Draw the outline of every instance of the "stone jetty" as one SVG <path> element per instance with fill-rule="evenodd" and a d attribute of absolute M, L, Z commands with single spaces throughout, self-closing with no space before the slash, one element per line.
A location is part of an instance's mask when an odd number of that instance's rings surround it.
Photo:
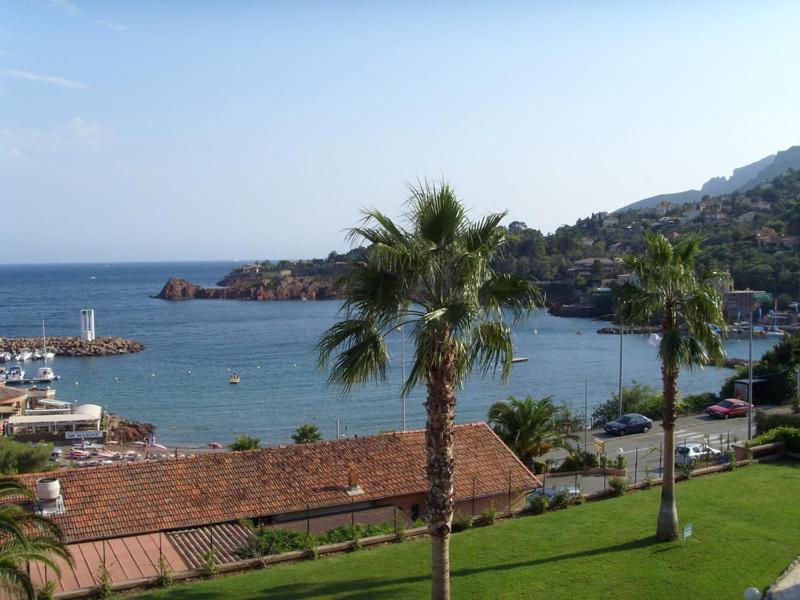
<path fill-rule="evenodd" d="M 660 327 L 656 326 L 634 326 L 630 327 L 626 326 L 623 332 L 625 334 L 648 334 L 660 332 Z M 599 334 L 619 335 L 620 332 L 618 327 L 605 327 L 597 330 L 598 335 Z"/>
<path fill-rule="evenodd" d="M 136 341 L 117 337 L 97 337 L 93 342 L 86 342 L 77 337 L 47 337 L 47 350 L 53 352 L 58 356 L 88 357 L 127 354 L 141 351 L 145 349 L 144 345 Z M 14 354 L 26 349 L 31 350 L 43 348 L 42 338 L 36 337 L 34 338 L 0 338 L 0 352 L 7 352 Z"/>

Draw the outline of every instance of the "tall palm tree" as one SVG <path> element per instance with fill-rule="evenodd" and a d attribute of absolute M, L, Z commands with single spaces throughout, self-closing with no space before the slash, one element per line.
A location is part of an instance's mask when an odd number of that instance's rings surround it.
<path fill-rule="evenodd" d="M 374 209 L 365 212 L 363 224 L 349 231 L 349 238 L 371 245 L 362 259 L 356 262 L 347 278 L 343 311 L 346 318 L 326 331 L 317 345 L 321 364 L 325 364 L 336 353 L 329 378 L 347 392 L 353 385 L 372 379 L 385 381 L 389 357 L 384 336 L 403 326 L 415 343 L 413 363 L 401 392 L 406 396 L 418 384 L 426 385 L 427 505 L 428 528 L 432 541 L 432 598 L 449 599 L 449 543 L 453 513 L 454 491 L 453 423 L 456 404 L 456 390 L 474 368 L 483 373 L 499 371 L 505 381 L 510 374 L 512 351 L 510 328 L 503 316 L 505 308 L 513 319 L 521 319 L 542 302 L 538 288 L 527 280 L 493 271 L 491 261 L 505 243 L 507 230 L 499 225 L 505 213 L 491 214 L 477 221 L 470 221 L 450 185 L 424 183 L 412 188 L 403 226 Z"/>
<path fill-rule="evenodd" d="M 532 471 L 535 459 L 554 449 L 565 449 L 572 452 L 570 441 L 576 441 L 579 437 L 572 432 L 574 425 L 573 421 L 563 408 L 554 404 L 551 398 L 547 397 L 537 401 L 531 395 L 522 400 L 511 396 L 508 401 L 497 401 L 489 409 L 488 420 L 498 435 Z"/>
<path fill-rule="evenodd" d="M 6 479 L 0 481 L 0 588 L 14 596 L 31 600 L 35 600 L 36 592 L 26 568 L 30 562 L 40 562 L 50 568 L 56 575 L 60 577 L 60 569 L 54 558 L 61 558 L 72 565 L 72 559 L 65 545 L 64 536 L 59 526 L 52 520 L 24 509 L 13 501 L 19 498 L 31 498 L 34 494 L 18 480 Z"/>
<path fill-rule="evenodd" d="M 663 453 L 664 457 L 663 482 L 656 537 L 661 540 L 678 540 L 678 521 L 675 498 L 674 430 L 676 418 L 677 379 L 681 368 L 720 362 L 725 358 L 720 335 L 712 325 L 724 328 L 721 299 L 713 284 L 719 276 L 713 273 L 699 275 L 696 270 L 696 259 L 700 252 L 699 239 L 689 236 L 681 238 L 673 245 L 661 234 L 645 234 L 645 251 L 640 257 L 626 257 L 626 263 L 633 277 L 633 283 L 624 284 L 621 295 L 621 310 L 626 323 L 646 323 L 658 318 L 661 326 L 658 353 L 661 363 L 663 390 L 662 424 L 664 431 Z"/>

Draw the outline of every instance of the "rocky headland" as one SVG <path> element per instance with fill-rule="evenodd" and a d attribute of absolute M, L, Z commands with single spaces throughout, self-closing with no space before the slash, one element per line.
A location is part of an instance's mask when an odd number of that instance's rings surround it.
<path fill-rule="evenodd" d="M 47 337 L 47 350 L 53 352 L 58 356 L 88 357 L 127 354 L 141 351 L 145 349 L 144 345 L 134 340 L 125 339 L 120 337 L 97 337 L 94 341 L 88 342 L 82 340 L 78 337 Z M 0 351 L 15 354 L 25 349 L 30 350 L 43 348 L 42 338 L 37 337 L 33 338 L 0 338 Z"/>
<path fill-rule="evenodd" d="M 154 298 L 168 300 L 207 299 L 266 300 L 318 300 L 334 298 L 336 294 L 336 288 L 332 283 L 321 281 L 313 277 L 305 276 L 296 277 L 291 275 L 285 275 L 266 280 L 250 281 L 225 287 L 205 288 L 180 278 L 171 278 Z"/>
<path fill-rule="evenodd" d="M 127 420 L 117 415 L 109 414 L 108 419 L 108 424 L 109 438 L 122 443 L 128 443 L 145 441 L 149 435 L 155 432 L 155 426 L 151 424 Z"/>

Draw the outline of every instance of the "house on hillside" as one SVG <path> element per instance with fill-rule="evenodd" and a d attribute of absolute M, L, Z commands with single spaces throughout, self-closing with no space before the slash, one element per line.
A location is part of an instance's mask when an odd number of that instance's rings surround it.
<path fill-rule="evenodd" d="M 427 488 L 425 430 L 418 430 L 311 444 L 281 446 L 242 452 L 224 452 L 177 459 L 63 470 L 48 475 L 57 479 L 57 498 L 37 501 L 31 508 L 54 519 L 65 533 L 75 563 L 72 567 L 62 563 L 58 592 L 95 588 L 101 565 L 105 564 L 115 584 L 158 575 L 159 556 L 164 556 L 174 573 L 202 568 L 205 554 L 212 548 L 220 564 L 238 561 L 236 550 L 248 544 L 252 531 L 241 522 L 246 519 L 258 525 L 318 533 L 343 525 L 403 521 L 407 524 L 426 515 L 425 497 Z M 485 423 L 455 426 L 455 510 L 465 514 L 477 514 L 492 506 L 500 510 L 525 506 L 528 492 L 542 485 Z M 43 587 L 48 573 L 37 563 L 30 564 L 35 587 Z M 37 476 L 26 475 L 19 478 L 33 490 L 37 490 Z"/>

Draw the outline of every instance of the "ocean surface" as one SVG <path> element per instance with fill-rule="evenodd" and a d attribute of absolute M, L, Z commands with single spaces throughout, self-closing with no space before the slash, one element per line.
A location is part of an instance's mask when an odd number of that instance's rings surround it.
<path fill-rule="evenodd" d="M 290 434 L 303 422 L 317 423 L 326 439 L 334 437 L 338 418 L 343 435 L 363 435 L 402 427 L 402 402 L 399 397 L 403 350 L 399 333 L 389 338 L 392 360 L 388 383 L 366 385 L 345 396 L 326 382 L 326 374 L 317 370 L 313 349 L 320 334 L 337 319 L 339 302 L 259 302 L 204 300 L 169 302 L 151 298 L 172 275 L 212 287 L 236 263 L 224 262 L 49 265 L 0 265 L 0 337 L 39 336 L 44 318 L 48 336 L 79 335 L 79 309 L 94 308 L 97 334 L 131 338 L 146 344 L 146 350 L 138 354 L 93 358 L 57 357 L 51 364 L 61 380 L 55 384 L 58 399 L 84 403 L 96 403 L 117 414 L 157 425 L 157 440 L 170 446 L 191 447 L 218 441 L 226 444 L 242 433 L 259 437 L 265 443 L 290 443 Z M 595 334 L 605 324 L 585 319 L 557 318 L 541 312 L 514 327 L 515 354 L 531 360 L 514 366 L 510 382 L 504 386 L 494 377 L 472 377 L 458 395 L 457 421 L 483 420 L 492 402 L 512 396 L 552 397 L 583 411 L 585 384 L 588 380 L 589 408 L 608 399 L 618 386 L 619 336 Z M 623 381 L 628 386 L 632 380 L 660 387 L 660 374 L 656 351 L 643 336 L 625 335 Z M 681 374 L 679 385 L 682 393 L 716 392 L 731 370 L 707 368 Z M 420 388 L 406 401 L 407 428 L 424 427 L 424 389 Z M 747 358 L 747 340 L 727 340 L 728 356 Z M 754 341 L 754 356 L 759 357 L 775 340 L 759 339 Z M 238 387 L 227 382 L 232 370 L 241 375 Z M 409 342 L 404 345 L 407 369 L 413 348 Z"/>

